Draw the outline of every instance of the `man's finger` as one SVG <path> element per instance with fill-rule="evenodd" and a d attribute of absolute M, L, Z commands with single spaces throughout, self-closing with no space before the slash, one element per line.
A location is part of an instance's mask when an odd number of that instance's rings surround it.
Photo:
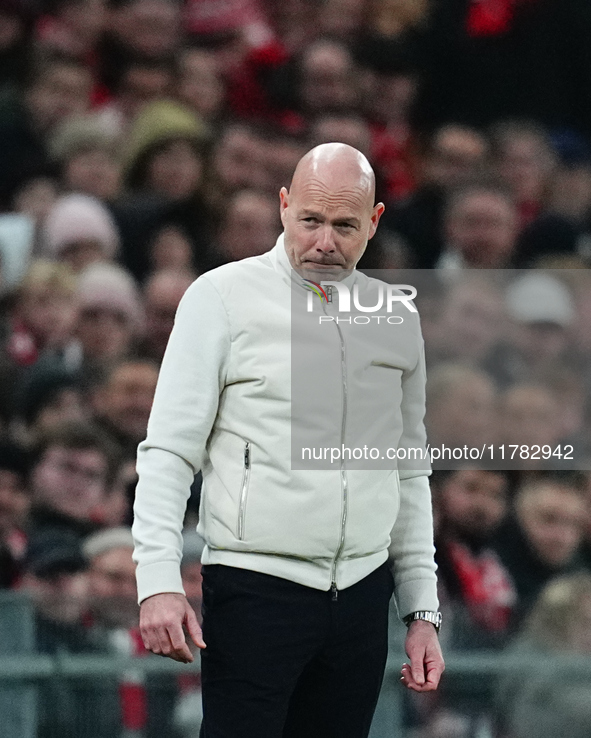
<path fill-rule="evenodd" d="M 195 645 L 200 648 L 206 648 L 206 645 L 203 639 L 202 632 L 200 627 L 194 610 L 188 605 L 187 608 L 186 619 L 185 619 L 188 632 Z"/>
<path fill-rule="evenodd" d="M 168 632 L 167 627 L 162 626 L 157 629 L 157 635 L 161 653 L 166 656 L 169 656 L 173 648 Z"/>
<path fill-rule="evenodd" d="M 421 648 L 411 649 L 408 655 L 411 661 L 411 670 L 414 681 L 421 687 L 425 682 L 425 665 L 424 661 L 425 655 L 425 650 Z"/>
<path fill-rule="evenodd" d="M 193 661 L 193 657 L 187 644 L 185 639 L 185 635 L 181 626 L 180 625 L 176 625 L 168 628 L 168 633 L 173 649 L 171 655 L 174 654 L 187 664 Z"/>

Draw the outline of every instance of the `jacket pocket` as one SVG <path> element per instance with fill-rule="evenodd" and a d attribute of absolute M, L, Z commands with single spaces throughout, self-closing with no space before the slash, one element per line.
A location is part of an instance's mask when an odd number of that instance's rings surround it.
<path fill-rule="evenodd" d="M 238 540 L 244 540 L 244 528 L 247 497 L 249 484 L 251 463 L 250 454 L 250 442 L 246 441 L 244 444 L 243 457 L 243 471 L 239 502 L 239 509 L 237 531 L 237 536 Z"/>

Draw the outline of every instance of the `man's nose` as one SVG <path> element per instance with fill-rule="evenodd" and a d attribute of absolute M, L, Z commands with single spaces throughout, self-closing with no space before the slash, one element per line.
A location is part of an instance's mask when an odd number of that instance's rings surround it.
<path fill-rule="evenodd" d="M 324 253 L 331 253 L 336 250 L 336 246 L 335 246 L 332 228 L 328 226 L 324 226 L 318 230 L 317 235 L 316 248 Z"/>

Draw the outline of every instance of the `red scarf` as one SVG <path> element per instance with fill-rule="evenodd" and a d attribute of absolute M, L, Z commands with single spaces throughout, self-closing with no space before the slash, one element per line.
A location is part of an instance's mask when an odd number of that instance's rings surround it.
<path fill-rule="evenodd" d="M 520 4 L 529 4 L 537 0 L 471 0 L 466 21 L 466 29 L 469 36 L 474 37 L 487 37 L 504 35 L 510 31 L 514 22 L 515 7 Z"/>
<path fill-rule="evenodd" d="M 516 593 L 509 575 L 492 549 L 485 549 L 477 554 L 472 553 L 468 547 L 456 541 L 450 541 L 448 545 L 449 556 L 460 585 L 463 601 L 474 623 L 488 631 L 503 631 L 508 627 L 512 609 L 516 601 Z"/>

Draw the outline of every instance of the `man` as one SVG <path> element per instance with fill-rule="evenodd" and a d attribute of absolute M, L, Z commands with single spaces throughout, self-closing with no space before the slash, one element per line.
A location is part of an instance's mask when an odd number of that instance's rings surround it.
<path fill-rule="evenodd" d="M 499 557 L 514 581 L 518 597 L 516 620 L 521 622 L 531 609 L 543 588 L 554 578 L 571 572 L 579 567 L 578 555 L 584 536 L 584 527 L 587 514 L 585 494 L 580 475 L 576 472 L 540 472 L 523 482 L 517 491 L 513 506 L 513 513 L 502 527 L 494 543 Z"/>
<path fill-rule="evenodd" d="M 436 558 L 440 583 L 453 616 L 451 646 L 462 649 L 496 648 L 505 646 L 513 607 L 516 599 L 516 593 L 510 576 L 491 546 L 491 540 L 506 515 L 509 479 L 505 472 L 465 468 L 454 471 L 439 472 L 439 485 L 432 484 L 438 499 L 439 523 L 436 541 Z"/>
<path fill-rule="evenodd" d="M 436 268 L 452 270 L 467 268 L 496 269 L 511 267 L 515 255 L 518 233 L 518 217 L 516 205 L 508 191 L 494 183 L 483 181 L 463 185 L 449 197 L 444 214 L 444 227 L 447 244 L 436 264 Z"/>
<path fill-rule="evenodd" d="M 82 539 L 101 525 L 105 507 L 108 503 L 110 486 L 119 461 L 116 447 L 107 436 L 94 426 L 84 423 L 72 422 L 58 425 L 42 440 L 37 452 L 37 458 L 31 472 L 32 507 L 30 519 L 31 533 L 37 533 L 49 530 L 70 531 Z"/>
<path fill-rule="evenodd" d="M 145 435 L 148 419 L 156 385 L 158 373 L 157 364 L 150 359 L 130 358 L 123 359 L 109 370 L 101 385 L 97 387 L 93 401 L 98 422 L 101 426 L 118 445 L 125 459 L 133 457 L 133 450 Z"/>
<path fill-rule="evenodd" d="M 363 154 L 343 144 L 326 144 L 313 149 L 299 162 L 289 191 L 281 189 L 281 217 L 285 232 L 270 253 L 223 266 L 198 279 L 183 298 L 163 363 L 146 438 L 139 448 L 134 530 L 142 637 L 148 649 L 184 662 L 193 660 L 181 628 L 184 624 L 201 652 L 204 717 L 201 738 L 367 737 L 381 684 L 387 653 L 388 604 L 394 587 L 387 552 L 392 554 L 398 607 L 409 626 L 406 648 L 412 664 L 403 666 L 402 683 L 417 691 L 435 690 L 444 666 L 435 630 L 438 623 L 431 506 L 427 471 L 392 474 L 392 470 L 291 470 L 291 289 L 304 293 L 302 276 L 318 281 L 363 278 L 354 268 L 377 227 L 384 206 L 374 203 L 374 174 Z M 204 480 L 199 529 L 206 543 L 203 555 L 203 635 L 183 593 L 180 571 L 182 518 L 193 474 L 202 467 Z M 384 426 L 397 425 L 408 439 L 424 439 L 424 365 L 418 321 L 409 320 L 416 354 L 407 371 L 391 366 L 402 389 L 400 406 Z M 387 376 L 378 355 L 362 379 Z M 362 400 L 363 382 L 352 378 L 347 389 L 352 401 Z"/>

